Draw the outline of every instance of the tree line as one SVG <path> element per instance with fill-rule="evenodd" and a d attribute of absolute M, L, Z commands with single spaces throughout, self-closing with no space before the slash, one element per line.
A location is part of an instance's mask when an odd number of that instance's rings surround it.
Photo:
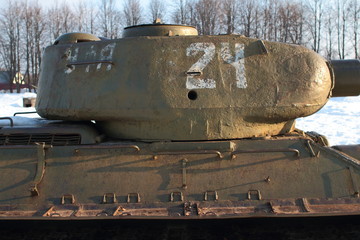
<path fill-rule="evenodd" d="M 148 5 L 142 5 L 140 0 L 97 0 L 89 4 L 87 0 L 74 4 L 60 3 L 47 8 L 43 7 L 35 1 L 17 0 L 8 0 L 7 4 L 1 8 L 0 17 L 0 69 L 10 71 L 10 79 L 14 78 L 18 72 L 22 73 L 26 82 L 32 87 L 36 88 L 39 74 L 42 52 L 46 46 L 52 44 L 57 37 L 68 32 L 86 32 L 99 36 L 112 39 L 121 37 L 122 29 L 127 26 L 146 23 L 150 23 L 155 19 L 160 18 L 164 23 L 185 24 L 195 26 L 201 34 L 207 35 L 226 34 L 240 34 L 250 37 L 303 45 L 312 49 L 329 59 L 360 58 L 358 43 L 359 34 L 360 0 L 215 0 L 149 0 Z M 19 86 L 19 79 L 15 86 Z"/>

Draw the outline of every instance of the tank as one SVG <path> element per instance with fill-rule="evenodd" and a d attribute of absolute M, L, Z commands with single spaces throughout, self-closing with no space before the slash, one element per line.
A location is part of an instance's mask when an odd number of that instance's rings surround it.
<path fill-rule="evenodd" d="M 240 35 L 199 36 L 196 29 L 190 26 L 158 24 L 125 27 L 123 38 L 110 40 L 83 33 L 69 33 L 61 36 L 50 46 L 44 50 L 36 106 L 37 113 L 43 118 L 31 125 L 16 125 L 0 126 L 0 220 L 109 220 L 184 220 L 227 219 L 274 219 L 315 217 L 360 216 L 360 145 L 342 146 L 329 146 L 326 137 L 314 132 L 305 132 L 295 127 L 295 119 L 313 114 L 323 107 L 330 97 L 360 95 L 360 60 L 327 60 L 305 47 L 244 37 Z"/>

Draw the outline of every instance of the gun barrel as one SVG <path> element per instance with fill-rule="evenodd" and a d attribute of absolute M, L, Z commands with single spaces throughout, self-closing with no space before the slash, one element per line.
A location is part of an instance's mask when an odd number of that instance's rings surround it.
<path fill-rule="evenodd" d="M 356 96 L 360 95 L 360 60 L 331 60 L 331 64 L 334 72 L 335 78 L 335 84 L 334 88 L 332 92 L 332 97 Z"/>

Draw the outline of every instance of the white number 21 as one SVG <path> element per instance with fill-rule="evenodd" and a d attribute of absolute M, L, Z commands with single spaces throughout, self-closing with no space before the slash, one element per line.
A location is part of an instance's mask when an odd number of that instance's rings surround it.
<path fill-rule="evenodd" d="M 216 81 L 213 79 L 202 79 L 198 77 L 202 75 L 202 72 L 207 65 L 212 61 L 215 55 L 216 49 L 214 44 L 209 42 L 203 43 L 192 43 L 186 50 L 186 56 L 194 56 L 201 52 L 205 52 L 198 61 L 191 66 L 187 72 L 186 89 L 209 89 L 216 88 Z M 247 84 L 245 75 L 244 56 L 244 45 L 239 43 L 235 43 L 235 56 L 231 55 L 230 46 L 228 42 L 221 43 L 220 56 L 225 63 L 229 64 L 235 68 L 236 74 L 236 84 L 237 88 L 246 88 Z"/>

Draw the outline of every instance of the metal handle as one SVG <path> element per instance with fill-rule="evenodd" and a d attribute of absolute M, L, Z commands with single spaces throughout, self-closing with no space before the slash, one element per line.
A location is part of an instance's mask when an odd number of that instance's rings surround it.
<path fill-rule="evenodd" d="M 139 152 L 141 150 L 139 146 L 135 145 L 95 145 L 91 146 L 82 146 L 75 149 L 74 152 L 77 153 L 81 150 L 79 149 L 121 149 L 130 148 L 134 149 Z"/>
<path fill-rule="evenodd" d="M 52 145 L 46 145 L 45 142 L 40 142 L 42 143 L 36 143 L 37 147 L 37 154 L 38 158 L 36 172 L 34 179 L 31 184 L 30 190 L 31 194 L 31 196 L 39 196 L 40 194 L 38 188 L 38 184 L 42 181 L 45 171 L 46 161 L 46 151 L 48 148 L 52 148 Z"/>
<path fill-rule="evenodd" d="M 106 204 L 107 203 L 116 203 L 117 201 L 116 194 L 114 193 L 105 193 L 103 196 L 102 203 Z M 111 200 L 112 198 L 112 202 Z"/>
<path fill-rule="evenodd" d="M 140 203 L 140 194 L 138 193 L 129 193 L 127 196 L 127 203 L 130 203 L 131 201 L 131 196 L 136 197 L 136 202 L 139 203 Z"/>
<path fill-rule="evenodd" d="M 12 115 L 14 116 L 24 114 L 29 114 L 38 113 L 36 111 L 33 111 L 29 112 L 17 112 Z"/>
<path fill-rule="evenodd" d="M 180 200 L 181 202 L 184 201 L 183 193 L 181 192 L 171 192 L 170 196 L 170 200 L 171 202 L 175 202 L 174 197 L 174 195 L 180 196 Z"/>
<path fill-rule="evenodd" d="M 204 200 L 207 201 L 208 201 L 209 197 L 209 194 L 213 194 L 214 196 L 214 200 L 217 201 L 218 199 L 218 195 L 217 191 L 206 191 L 204 195 Z"/>
<path fill-rule="evenodd" d="M 201 76 L 202 74 L 202 72 L 200 71 L 189 71 L 185 73 L 189 76 Z"/>
<path fill-rule="evenodd" d="M 232 152 L 232 157 L 233 159 L 236 158 L 236 154 L 251 153 L 259 153 L 276 152 L 291 152 L 295 153 L 297 157 L 300 157 L 300 151 L 297 149 L 290 148 L 286 148 L 284 149 L 267 149 L 249 150 L 241 150 Z"/>
<path fill-rule="evenodd" d="M 66 194 L 62 196 L 61 200 L 61 204 L 64 205 L 66 202 L 66 200 L 70 200 L 70 204 L 74 204 L 75 202 L 75 198 L 73 194 Z"/>
<path fill-rule="evenodd" d="M 10 126 L 13 127 L 14 126 L 13 119 L 9 117 L 1 117 L 0 120 L 9 120 L 10 122 Z"/>
<path fill-rule="evenodd" d="M 76 62 L 71 62 L 65 66 L 69 67 L 67 68 L 71 68 L 72 66 L 81 65 L 99 64 L 109 64 L 114 65 L 114 62 L 107 60 L 98 60 L 96 61 L 92 61 Z"/>
<path fill-rule="evenodd" d="M 251 196 L 252 194 L 256 194 L 258 198 L 258 200 L 261 200 L 262 198 L 260 191 L 261 190 L 249 190 L 248 193 L 247 197 L 249 201 L 250 199 L 251 201 Z"/>
<path fill-rule="evenodd" d="M 180 155 L 197 154 L 216 154 L 221 160 L 223 157 L 223 156 L 221 152 L 217 150 L 196 150 L 194 151 L 180 151 L 164 152 L 160 152 L 156 153 L 153 157 L 155 159 L 157 159 L 157 155 Z"/>

